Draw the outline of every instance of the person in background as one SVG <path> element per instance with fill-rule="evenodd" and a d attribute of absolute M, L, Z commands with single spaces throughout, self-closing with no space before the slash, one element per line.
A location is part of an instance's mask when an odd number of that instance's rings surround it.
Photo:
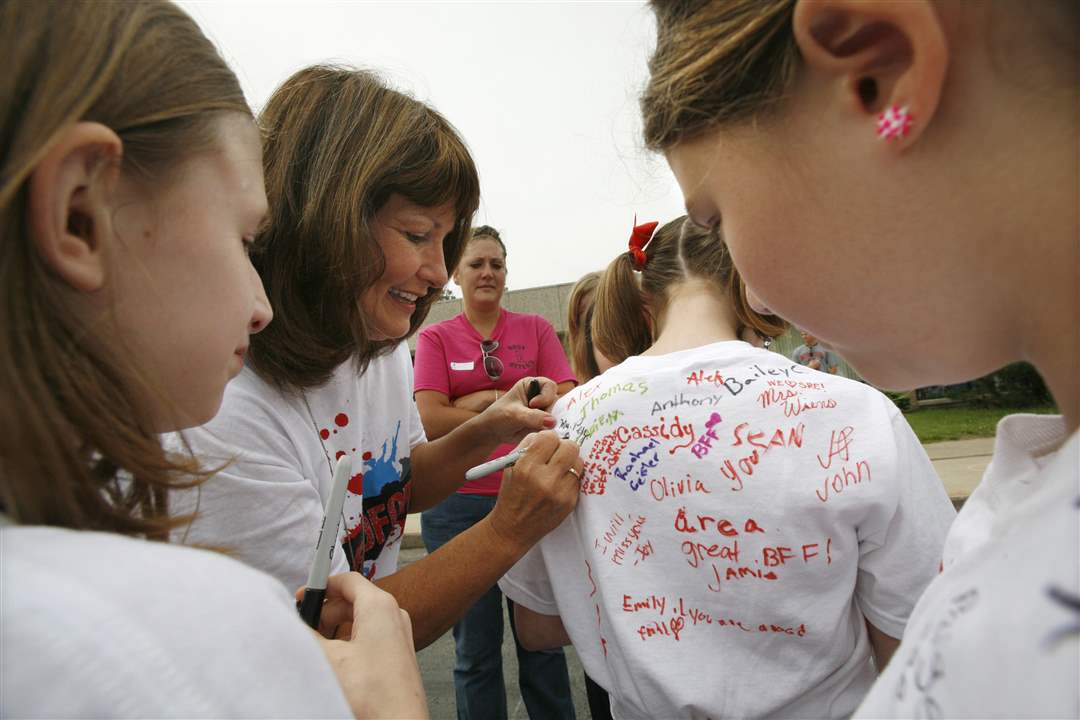
<path fill-rule="evenodd" d="M 1031 3 L 928 1 L 690 0 L 655 2 L 658 36 L 642 103 L 645 144 L 666 155 L 695 223 L 722 229 L 734 260 L 759 305 L 767 306 L 821 338 L 869 383 L 898 391 L 975 379 L 1014 361 L 1028 361 L 1040 371 L 1062 415 L 1012 415 L 998 423 L 992 463 L 956 519 L 945 545 L 944 571 L 931 583 L 912 614 L 899 649 L 855 717 L 1080 717 L 1080 375 L 1079 214 L 1080 98 L 1080 4 L 1070 0 Z"/>
<path fill-rule="evenodd" d="M 595 340 L 603 346 L 625 348 L 627 359 L 559 400 L 554 409 L 561 430 L 580 442 L 585 466 L 578 509 L 506 574 L 499 585 L 516 603 L 519 634 L 528 648 L 573 643 L 587 672 L 610 692 L 612 715 L 622 718 L 781 717 L 848 717 L 873 682 L 875 668 L 885 667 L 918 596 L 939 570 L 943 538 L 955 512 L 927 456 L 902 415 L 886 396 L 861 383 L 812 371 L 739 339 L 749 327 L 755 336 L 775 337 L 786 329 L 782 321 L 752 310 L 721 238 L 686 224 L 684 216 L 662 226 L 648 244 L 620 254 L 602 275 L 596 297 Z"/>
<path fill-rule="evenodd" d="M 166 453 L 158 434 L 205 422 L 217 412 L 227 381 L 240 370 L 245 347 L 272 319 L 271 308 L 247 254 L 267 210 L 260 155 L 260 136 L 237 78 L 192 19 L 170 2 L 77 3 L 0 1 L 0 114 L 0 396 L 0 717 L 427 717 L 427 708 L 408 621 L 391 596 L 352 572 L 330 578 L 321 636 L 302 624 L 291 594 L 275 580 L 222 554 L 168 543 L 170 531 L 189 520 L 169 513 L 173 493 L 205 478 L 189 460 Z M 340 640 L 329 640 L 337 623 L 349 627 Z"/>
<path fill-rule="evenodd" d="M 579 383 L 587 382 L 616 364 L 596 348 L 592 336 L 592 324 L 595 293 L 601 273 L 593 271 L 581 277 L 572 289 L 568 305 L 567 335 L 571 364 Z"/>
<path fill-rule="evenodd" d="M 836 374 L 839 367 L 838 359 L 833 353 L 820 345 L 817 338 L 803 329 L 800 333 L 803 339 L 803 344 L 799 346 L 792 352 L 791 359 L 800 364 L 810 368 L 831 374 Z"/>
<path fill-rule="evenodd" d="M 263 156 L 270 212 L 253 243 L 252 258 L 275 310 L 276 322 L 251 340 L 250 355 L 212 421 L 183 435 L 204 462 L 228 465 L 187 499 L 200 513 L 186 533 L 186 542 L 229 549 L 239 559 L 274 575 L 292 588 L 306 579 L 338 458 L 350 455 L 354 469 L 344 505 L 344 552 L 334 553 L 335 568 L 361 570 L 409 612 L 418 649 L 441 637 L 531 544 L 557 524 L 576 502 L 576 478 L 570 472 L 576 448 L 547 431 L 529 439 L 530 462 L 519 463 L 487 518 L 443 548 L 398 570 L 398 556 L 408 512 L 432 507 L 460 486 L 467 468 L 483 461 L 493 449 L 554 424 L 544 409 L 556 399 L 556 383 L 541 378 L 541 395 L 526 402 L 524 382 L 506 384 L 502 398 L 452 431 L 427 441 L 412 396 L 412 367 L 405 338 L 417 330 L 447 280 L 446 262 L 457 263 L 478 202 L 480 181 L 467 147 L 449 123 L 436 110 L 391 88 L 371 72 L 321 64 L 299 70 L 272 94 L 259 119 L 267 138 Z"/>
<path fill-rule="evenodd" d="M 446 436 L 484 412 L 523 379 L 540 374 L 557 382 L 560 396 L 575 386 L 575 379 L 553 327 L 542 316 L 513 313 L 501 307 L 507 272 L 506 248 L 497 230 L 486 225 L 474 229 L 453 276 L 463 293 L 464 313 L 426 328 L 418 336 L 415 357 L 415 399 L 428 437 L 434 440 Z M 502 669 L 503 599 L 494 582 L 454 627 L 456 658 L 454 681 L 458 717 L 466 719 L 507 717 L 505 685 Z M 462 485 L 456 493 L 422 515 L 422 537 L 429 553 L 434 553 L 487 518 L 494 508 L 503 480 L 501 471 Z M 530 653 L 518 644 L 519 687 L 530 718 L 574 718 L 574 712 L 565 658 L 561 648 Z M 500 457 L 514 448 L 504 444 L 491 453 L 490 458 Z M 511 630 L 516 639 L 511 608 Z"/>

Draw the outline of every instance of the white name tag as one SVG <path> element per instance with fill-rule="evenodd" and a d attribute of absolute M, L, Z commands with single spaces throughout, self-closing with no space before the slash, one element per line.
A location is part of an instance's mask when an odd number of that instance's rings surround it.
<path fill-rule="evenodd" d="M 462 362 L 453 362 L 453 360 L 450 364 L 452 370 L 459 371 L 470 371 L 474 369 L 474 361 Z"/>

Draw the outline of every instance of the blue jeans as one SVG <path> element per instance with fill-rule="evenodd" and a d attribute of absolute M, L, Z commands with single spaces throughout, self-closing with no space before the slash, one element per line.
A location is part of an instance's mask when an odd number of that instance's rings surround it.
<path fill-rule="evenodd" d="M 456 650 L 454 678 L 458 720 L 506 720 L 508 714 L 502 666 L 503 618 L 501 591 L 494 585 L 473 605 L 453 628 Z M 575 716 L 567 666 L 562 649 L 532 652 L 521 647 L 514 633 L 519 669 L 519 688 L 529 716 L 532 720 L 574 720 Z M 428 552 L 432 552 L 485 517 L 494 507 L 496 497 L 456 493 L 421 515 L 422 537 Z M 507 598 L 513 634 L 513 605 Z"/>

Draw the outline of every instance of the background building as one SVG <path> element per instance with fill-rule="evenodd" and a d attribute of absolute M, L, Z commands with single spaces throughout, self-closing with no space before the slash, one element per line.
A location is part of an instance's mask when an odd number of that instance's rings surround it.
<path fill-rule="evenodd" d="M 518 290 L 507 290 L 503 297 L 503 307 L 514 312 L 528 313 L 541 315 L 552 324 L 566 349 L 567 320 L 569 301 L 574 283 L 565 283 Z M 438 302 L 433 306 L 423 327 L 452 318 L 463 311 L 463 300 L 455 298 Z M 785 334 L 772 343 L 770 349 L 790 358 L 791 354 L 803 342 L 800 334 L 792 327 Z M 860 379 L 857 373 L 841 357 L 838 374 L 855 379 Z M 415 351 L 416 335 L 409 339 L 410 350 Z"/>

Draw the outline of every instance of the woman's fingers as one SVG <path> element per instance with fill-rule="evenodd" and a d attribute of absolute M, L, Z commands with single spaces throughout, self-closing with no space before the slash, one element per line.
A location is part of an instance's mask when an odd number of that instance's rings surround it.
<path fill-rule="evenodd" d="M 541 376 L 528 376 L 518 381 L 511 390 L 506 393 L 509 402 L 511 397 L 519 404 L 524 407 L 544 410 L 550 408 L 558 398 L 556 382 Z M 530 395 L 530 389 L 537 391 Z"/>
<path fill-rule="evenodd" d="M 573 470 L 578 476 L 580 481 L 580 475 L 583 470 L 583 462 L 580 456 L 580 447 L 575 443 L 567 439 L 560 439 L 558 445 L 548 464 L 559 467 L 564 467 L 566 472 Z"/>
<path fill-rule="evenodd" d="M 325 601 L 320 617 L 319 632 L 327 638 L 340 637 L 340 627 L 351 624 L 354 616 L 354 603 L 346 601 L 340 598 Z"/>
<path fill-rule="evenodd" d="M 522 439 L 518 448 L 525 450 L 525 455 L 517 462 L 528 464 L 533 463 L 546 464 L 559 447 L 559 438 L 554 432 L 532 432 Z"/>
<path fill-rule="evenodd" d="M 544 410 L 548 409 L 555 403 L 558 398 L 557 391 L 557 384 L 553 381 L 545 377 L 539 377 L 532 378 L 524 378 L 519 384 L 524 386 L 523 396 L 527 399 L 527 406 L 531 408 Z M 527 393 L 529 386 L 535 380 L 539 385 L 540 392 L 529 400 Z"/>
<path fill-rule="evenodd" d="M 554 428 L 556 423 L 554 416 L 547 412 L 542 410 L 532 409 L 527 409 L 523 407 L 519 407 L 514 410 L 518 418 L 516 425 L 521 428 L 517 434 L 523 431 L 528 432 L 537 432 Z"/>
<path fill-rule="evenodd" d="M 560 523 L 576 504 L 581 470 L 578 446 L 571 441 L 561 440 L 554 432 L 542 432 L 527 436 L 520 445 L 526 450 L 513 468 L 505 473 L 495 508 L 489 516 L 492 525 L 501 535 L 529 546 Z M 571 468 L 578 474 L 570 473 Z"/>
<path fill-rule="evenodd" d="M 335 584 L 334 592 L 343 592 L 332 601 L 345 604 L 346 595 L 353 598 L 353 621 L 339 627 L 335 640 L 319 639 L 355 716 L 360 717 L 394 717 L 427 718 L 427 705 L 415 653 L 410 619 L 407 613 L 399 608 L 393 597 L 364 581 L 365 585 L 348 578 Z M 394 679 L 393 692 L 386 692 L 387 677 Z"/>
<path fill-rule="evenodd" d="M 545 378 L 531 378 L 527 377 L 518 382 L 513 389 L 491 406 L 482 416 L 488 423 L 491 434 L 501 442 L 512 443 L 520 440 L 525 433 L 553 429 L 556 424 L 555 418 L 544 409 L 554 403 L 556 386 L 552 381 Z M 531 399 L 531 408 L 526 395 L 529 385 L 533 380 L 537 381 L 540 389 L 540 393 Z"/>

